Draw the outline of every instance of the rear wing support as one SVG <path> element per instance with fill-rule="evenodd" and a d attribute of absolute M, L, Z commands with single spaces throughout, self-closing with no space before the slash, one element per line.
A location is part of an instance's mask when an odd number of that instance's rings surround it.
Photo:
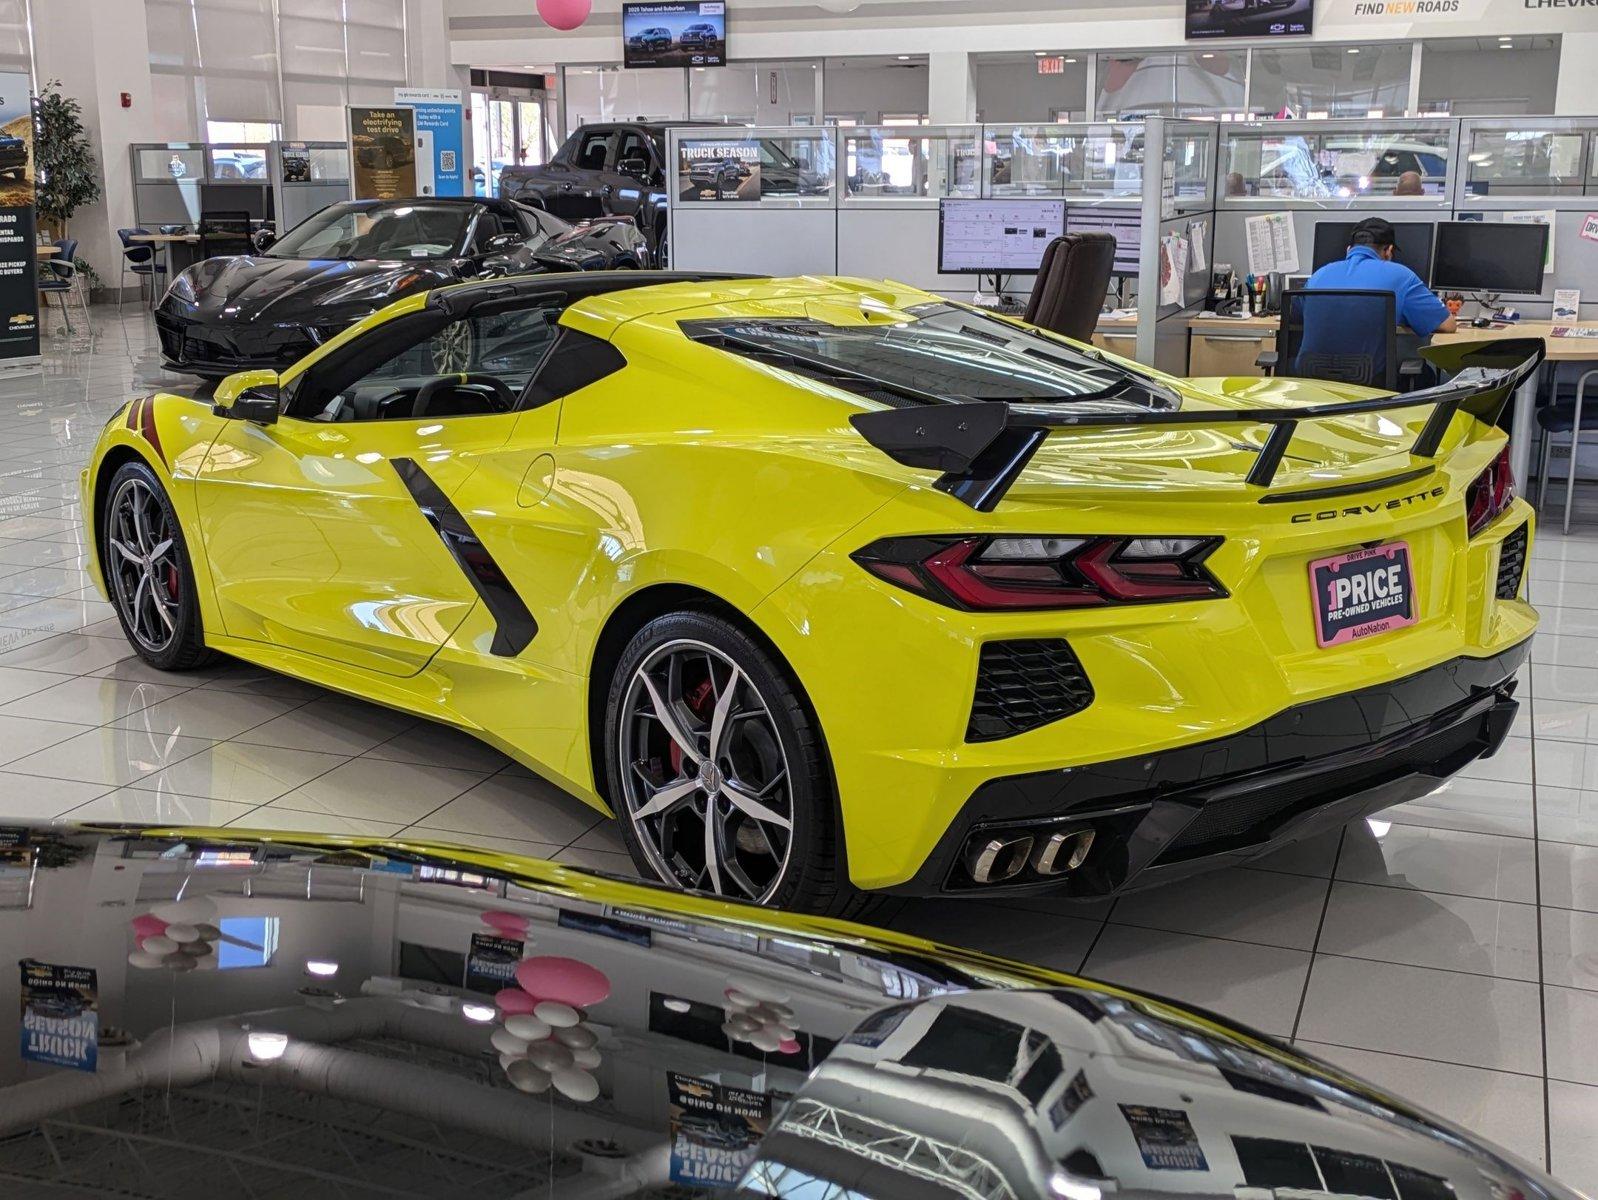
<path fill-rule="evenodd" d="M 1409 452 L 1418 459 L 1434 458 L 1456 414 L 1462 411 L 1486 425 L 1496 425 L 1516 388 L 1541 364 L 1547 349 L 1540 338 L 1454 343 L 1421 351 L 1424 357 L 1453 376 L 1447 383 L 1412 393 L 1289 408 L 1178 410 L 1129 410 L 1083 406 L 1076 410 L 1003 402 L 983 402 L 913 405 L 857 414 L 849 418 L 859 434 L 901 465 L 942 472 L 934 486 L 979 511 L 991 511 L 1004 498 L 1046 439 L 1059 430 L 1143 427 L 1266 425 L 1271 427 L 1245 480 L 1249 485 L 1268 490 L 1300 422 L 1428 407 L 1432 410 Z M 1371 490 L 1418 475 L 1413 469 L 1401 476 L 1364 482 L 1346 490 Z M 1294 497 L 1262 497 L 1262 503 Z M 1321 496 L 1339 489 L 1316 489 Z"/>

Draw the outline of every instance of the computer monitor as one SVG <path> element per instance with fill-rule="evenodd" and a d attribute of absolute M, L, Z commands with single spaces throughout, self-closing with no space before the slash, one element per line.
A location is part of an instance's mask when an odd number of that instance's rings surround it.
<path fill-rule="evenodd" d="M 1539 294 L 1543 290 L 1550 229 L 1547 225 L 1500 222 L 1453 221 L 1438 223 L 1432 285 L 1436 289 L 1491 293 Z"/>
<path fill-rule="evenodd" d="M 1394 260 L 1410 268 L 1424 283 L 1429 280 L 1433 267 L 1433 233 L 1435 226 L 1430 222 L 1394 222 L 1393 226 L 1395 237 Z M 1345 221 L 1320 221 L 1314 227 L 1313 270 L 1345 258 L 1357 222 Z"/>
<path fill-rule="evenodd" d="M 1065 231 L 1065 203 L 1063 199 L 1014 198 L 1010 199 L 945 198 L 940 201 L 939 246 L 939 272 L 945 274 L 982 274 L 989 275 L 1034 274 L 1039 271 L 1046 246 Z"/>
<path fill-rule="evenodd" d="M 1140 210 L 1112 209 L 1096 207 L 1073 207 L 1068 213 L 1067 226 L 1069 232 L 1106 232 L 1116 237 L 1116 249 L 1111 273 L 1118 275 L 1139 275 L 1141 231 L 1141 214 Z"/>

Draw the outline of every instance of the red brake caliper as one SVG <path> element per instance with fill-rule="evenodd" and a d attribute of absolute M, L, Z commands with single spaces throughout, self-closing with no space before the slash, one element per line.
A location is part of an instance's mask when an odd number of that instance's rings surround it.
<path fill-rule="evenodd" d="M 710 709 L 713 696 L 712 682 L 707 678 L 684 697 L 687 707 L 697 716 L 703 718 Z M 668 748 L 674 777 L 679 776 L 683 773 L 683 751 L 673 740 Z"/>
<path fill-rule="evenodd" d="M 180 586 L 179 575 L 174 564 L 168 564 L 166 584 L 170 599 L 178 600 Z"/>

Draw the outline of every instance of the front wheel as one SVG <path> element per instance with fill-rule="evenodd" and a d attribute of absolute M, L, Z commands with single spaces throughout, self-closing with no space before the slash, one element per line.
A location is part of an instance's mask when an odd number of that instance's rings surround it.
<path fill-rule="evenodd" d="M 176 671 L 202 666 L 211 656 L 204 643 L 193 571 L 177 516 L 156 473 L 143 462 L 126 462 L 113 475 L 101 519 L 100 558 L 111 598 L 127 639 L 142 659 L 158 669 Z"/>
<path fill-rule="evenodd" d="M 818 725 L 803 697 L 767 650 L 736 625 L 710 613 L 687 611 L 658 616 L 635 635 L 617 666 L 609 687 L 604 747 L 609 793 L 626 844 L 639 871 L 671 886 L 748 902 L 840 915 L 857 897 L 842 872 L 830 776 Z"/>

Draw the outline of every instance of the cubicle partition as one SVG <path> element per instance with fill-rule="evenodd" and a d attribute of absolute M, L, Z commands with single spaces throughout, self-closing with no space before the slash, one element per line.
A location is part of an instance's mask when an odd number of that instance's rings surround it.
<path fill-rule="evenodd" d="M 166 225 L 194 226 L 204 211 L 246 212 L 253 222 L 273 220 L 273 199 L 266 144 L 173 143 L 132 143 L 130 153 L 133 182 L 135 224 L 148 229 Z"/>
<path fill-rule="evenodd" d="M 269 167 L 278 231 L 285 232 L 326 206 L 351 198 L 350 154 L 346 142 L 278 142 L 270 143 Z"/>
<path fill-rule="evenodd" d="M 1214 247 L 1216 207 L 1214 163 L 1217 126 L 1211 122 L 1151 117 L 1147 123 L 1145 163 L 1159 163 L 1158 170 L 1145 166 L 1143 210 L 1160 218 L 1144 222 L 1140 258 L 1146 286 L 1141 291 L 1143 301 L 1139 306 L 1138 359 L 1177 375 L 1187 371 L 1188 324 L 1201 311 L 1208 291 Z"/>

